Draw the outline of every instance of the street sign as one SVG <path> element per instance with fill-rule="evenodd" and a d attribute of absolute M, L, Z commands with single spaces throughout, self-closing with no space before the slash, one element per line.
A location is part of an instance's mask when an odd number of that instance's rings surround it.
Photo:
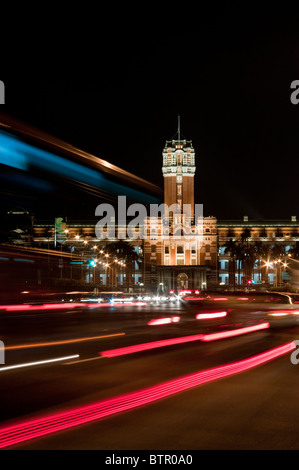
<path fill-rule="evenodd" d="M 289 273 L 285 272 L 282 272 L 282 280 L 289 280 L 291 279 L 291 275 L 290 277 Z"/>

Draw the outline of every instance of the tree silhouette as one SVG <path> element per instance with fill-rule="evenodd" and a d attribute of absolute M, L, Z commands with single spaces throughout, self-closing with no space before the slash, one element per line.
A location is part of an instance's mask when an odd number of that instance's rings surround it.
<path fill-rule="evenodd" d="M 116 279 L 117 269 L 119 269 L 119 265 L 116 263 L 114 263 L 114 259 L 125 262 L 125 270 L 126 280 L 125 285 L 128 289 L 133 283 L 133 275 L 135 271 L 135 262 L 141 265 L 142 261 L 141 258 L 136 252 L 133 246 L 132 247 L 129 243 L 122 240 L 108 244 L 106 250 L 109 256 L 112 261 L 111 266 L 111 274 L 112 286 L 116 285 Z"/>
<path fill-rule="evenodd" d="M 233 284 L 235 288 L 235 264 L 237 252 L 237 246 L 236 242 L 232 239 L 230 238 L 226 244 L 225 248 L 224 253 L 229 255 L 229 284 Z"/>

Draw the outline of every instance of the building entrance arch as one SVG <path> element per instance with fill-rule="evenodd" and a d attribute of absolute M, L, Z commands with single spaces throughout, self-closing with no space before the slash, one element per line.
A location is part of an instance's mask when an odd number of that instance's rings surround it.
<path fill-rule="evenodd" d="M 177 289 L 187 289 L 188 287 L 188 277 L 186 273 L 181 273 L 179 274 L 178 274 L 176 279 L 177 283 Z"/>

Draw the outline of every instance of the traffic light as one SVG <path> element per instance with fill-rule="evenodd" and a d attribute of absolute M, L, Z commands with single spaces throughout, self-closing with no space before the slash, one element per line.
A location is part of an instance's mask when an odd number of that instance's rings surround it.
<path fill-rule="evenodd" d="M 66 223 L 62 220 L 64 219 L 60 217 L 56 218 L 55 219 L 55 229 L 57 234 L 64 234 L 65 232 L 66 227 Z"/>
<path fill-rule="evenodd" d="M 89 261 L 90 266 L 94 267 L 96 265 L 96 261 L 93 259 Z"/>
<path fill-rule="evenodd" d="M 252 280 L 248 280 L 247 283 L 249 285 L 253 284 L 252 283 Z"/>

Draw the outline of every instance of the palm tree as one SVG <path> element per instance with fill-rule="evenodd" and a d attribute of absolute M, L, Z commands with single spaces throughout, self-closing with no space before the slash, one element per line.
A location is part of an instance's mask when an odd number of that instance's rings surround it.
<path fill-rule="evenodd" d="M 252 246 L 248 246 L 245 250 L 245 276 L 247 280 L 251 280 L 252 278 L 253 272 L 255 265 L 257 256 L 256 254 L 256 250 L 254 245 L 250 245 Z"/>
<path fill-rule="evenodd" d="M 250 229 L 246 228 L 242 231 L 241 238 L 241 243 L 243 247 L 244 251 L 244 275 L 247 280 L 251 279 L 255 260 L 254 257 L 254 251 L 250 245 L 249 247 L 249 238 L 251 234 Z"/>
<path fill-rule="evenodd" d="M 235 263 L 237 251 L 237 246 L 236 242 L 232 239 L 230 238 L 227 243 L 225 247 L 224 253 L 229 255 L 229 284 L 233 284 L 233 285 L 235 289 Z"/>
<path fill-rule="evenodd" d="M 248 247 L 248 240 L 251 234 L 250 229 L 247 228 L 246 227 L 241 235 L 241 240 L 243 245 L 246 241 L 247 249 Z"/>
<path fill-rule="evenodd" d="M 281 244 L 274 244 L 276 245 L 272 246 L 271 252 L 273 257 L 279 259 L 279 258 L 283 258 L 287 255 L 286 254 L 285 246 Z M 275 268 L 276 272 L 276 287 L 280 286 L 281 284 L 281 275 L 282 277 L 281 270 L 281 264 L 275 260 L 274 262 L 276 266 Z"/>
<path fill-rule="evenodd" d="M 272 248 L 270 244 L 262 243 L 260 246 L 260 253 L 258 253 L 258 257 L 260 256 L 260 264 L 261 272 L 262 282 L 267 283 L 268 283 L 268 267 L 267 263 L 269 263 L 271 259 L 272 253 Z M 261 263 L 264 262 L 263 266 Z"/>
<path fill-rule="evenodd" d="M 271 249 L 271 253 L 274 258 L 278 258 L 283 257 L 286 255 L 285 248 L 285 246 L 281 244 L 274 244 Z"/>
<path fill-rule="evenodd" d="M 265 258 L 268 262 L 269 258 L 269 253 L 270 249 L 269 246 L 259 241 L 255 243 L 255 247 L 256 257 L 258 261 L 259 279 L 261 281 L 263 281 L 265 276 L 263 276 L 263 267 L 262 263 Z"/>
<path fill-rule="evenodd" d="M 133 246 L 132 247 L 129 243 L 122 240 L 112 243 L 107 246 L 107 251 L 111 258 L 115 257 L 116 259 L 121 260 L 125 262 L 126 269 L 125 274 L 126 272 L 126 288 L 129 288 L 133 283 L 133 274 L 135 270 L 135 262 L 140 264 L 142 261 L 139 256 L 136 252 Z M 111 268 L 112 280 L 113 284 L 116 283 L 116 275 L 117 263 L 112 263 Z"/>
<path fill-rule="evenodd" d="M 296 242 L 295 246 L 290 250 L 289 250 L 288 254 L 290 254 L 292 258 L 297 259 L 299 259 L 299 242 Z"/>
<path fill-rule="evenodd" d="M 237 244 L 235 248 L 235 253 L 236 259 L 238 262 L 238 283 L 240 286 L 241 282 L 241 264 L 242 262 L 242 267 L 244 267 L 245 256 L 245 252 L 244 248 L 241 244 Z"/>

